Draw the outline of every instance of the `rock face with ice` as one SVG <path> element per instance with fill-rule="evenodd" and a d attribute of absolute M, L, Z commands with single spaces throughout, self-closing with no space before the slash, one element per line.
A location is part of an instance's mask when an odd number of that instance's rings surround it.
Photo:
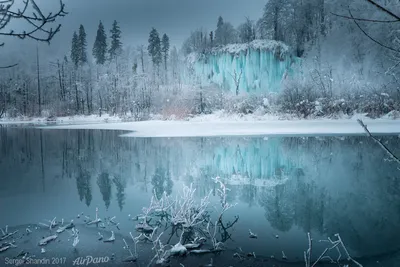
<path fill-rule="evenodd" d="M 226 46 L 215 48 L 210 51 L 202 53 L 192 53 L 188 55 L 186 59 L 187 67 L 184 73 L 184 80 L 189 84 L 194 82 L 196 85 L 207 86 L 215 84 L 224 89 L 236 92 L 236 84 L 240 76 L 239 92 L 257 93 L 276 92 L 280 90 L 282 81 L 288 77 L 292 72 L 292 68 L 297 59 L 290 52 L 288 46 L 281 42 L 265 40 L 257 40 L 246 44 L 231 44 Z"/>

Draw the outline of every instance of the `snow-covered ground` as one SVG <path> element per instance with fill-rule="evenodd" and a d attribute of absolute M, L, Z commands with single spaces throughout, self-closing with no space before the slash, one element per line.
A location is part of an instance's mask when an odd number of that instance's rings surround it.
<path fill-rule="evenodd" d="M 0 124 L 21 123 L 34 123 L 41 127 L 48 129 L 92 129 L 123 130 L 130 131 L 123 136 L 138 137 L 184 137 L 207 136 L 235 136 L 276 135 L 323 135 L 332 134 L 337 135 L 364 134 L 363 130 L 357 122 L 358 118 L 362 119 L 372 133 L 379 134 L 400 134 L 400 120 L 385 116 L 379 119 L 370 119 L 361 114 L 350 118 L 330 119 L 298 119 L 286 116 L 270 115 L 257 116 L 255 115 L 228 115 L 222 112 L 212 114 L 199 116 L 185 120 L 157 120 L 155 115 L 154 120 L 135 122 L 121 122 L 121 118 L 117 117 L 105 116 L 99 117 L 95 115 L 89 116 L 82 116 L 61 118 L 57 118 L 55 124 L 43 126 L 46 121 L 45 119 L 38 119 L 18 121 L 0 121 Z"/>
<path fill-rule="evenodd" d="M 48 121 L 47 118 L 41 117 L 26 117 L 8 118 L 4 118 L 0 119 L 0 124 L 35 124 L 54 123 L 58 125 L 69 124 L 76 124 L 99 123 L 116 122 L 120 122 L 123 120 L 119 117 L 115 116 L 111 116 L 107 114 L 105 114 L 100 117 L 97 115 L 80 115 L 64 117 L 58 117 L 53 121 Z"/>
<path fill-rule="evenodd" d="M 345 120 L 307 120 L 285 121 L 274 120 L 268 121 L 155 121 L 112 123 L 70 125 L 50 126 L 45 128 L 56 129 L 98 129 L 121 130 L 132 131 L 123 136 L 138 137 L 184 137 L 207 136 L 235 136 L 274 135 L 303 135 L 340 134 L 346 135 L 351 134 L 364 134 L 363 130 L 355 119 Z M 397 120 L 379 119 L 377 120 L 365 119 L 364 122 L 372 133 L 387 133 L 400 134 L 400 122 Z"/>

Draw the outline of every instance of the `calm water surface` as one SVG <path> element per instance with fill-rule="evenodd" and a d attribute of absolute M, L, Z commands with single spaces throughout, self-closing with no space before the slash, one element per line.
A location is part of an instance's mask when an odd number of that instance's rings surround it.
<path fill-rule="evenodd" d="M 230 137 L 194 138 L 136 138 L 118 137 L 122 132 L 95 130 L 46 130 L 3 127 L 0 131 L 0 227 L 24 227 L 54 218 L 79 221 L 77 215 L 82 212 L 94 216 L 97 206 L 101 217 L 115 216 L 121 230 L 112 229 L 118 234 L 129 238 L 129 232 L 134 232 L 135 224 L 128 217 L 140 214 L 142 207 L 147 206 L 153 192 L 159 196 L 165 191 L 169 196 L 179 193 L 184 185 L 194 185 L 198 199 L 213 191 L 212 204 L 218 204 L 215 183 L 210 179 L 219 175 L 229 187 L 228 201 L 237 205 L 225 214 L 224 218 L 231 221 L 238 215 L 239 219 L 231 230 L 231 239 L 226 242 L 228 252 L 213 256 L 215 266 L 303 266 L 303 251 L 308 248 L 307 232 L 311 232 L 315 243 L 315 253 L 321 252 L 326 246 L 317 241 L 339 233 L 351 254 L 366 266 L 400 266 L 400 171 L 394 162 L 389 161 L 381 148 L 364 136 L 343 137 L 273 137 L 268 138 Z M 240 248 L 245 252 L 253 252 L 261 257 L 270 258 L 272 254 L 276 260 L 240 263 L 232 259 L 232 254 Z M 400 138 L 396 136 L 387 136 L 381 138 L 396 154 L 400 156 Z M 78 247 L 96 250 L 95 244 L 97 229 L 93 229 L 93 240 L 82 238 Z M 65 241 L 65 246 L 56 253 L 69 253 L 73 247 Z M 123 247 L 114 246 L 107 248 L 107 253 L 123 251 Z M 209 257 L 196 259 L 196 265 L 209 263 Z M 249 239 L 248 234 L 249 229 L 258 235 L 258 239 Z M 152 246 L 139 248 L 139 252 L 145 253 Z M 33 253 L 40 254 L 40 248 L 32 246 Z M 288 261 L 281 261 L 282 251 L 286 254 Z M 5 254 L 0 254 L 0 267 L 4 261 Z"/>

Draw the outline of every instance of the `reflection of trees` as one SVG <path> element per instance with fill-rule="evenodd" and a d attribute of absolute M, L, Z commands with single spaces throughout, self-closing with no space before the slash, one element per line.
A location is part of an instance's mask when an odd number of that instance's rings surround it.
<path fill-rule="evenodd" d="M 290 202 L 290 197 L 284 195 L 286 190 L 285 185 L 278 185 L 272 189 L 268 188 L 264 189 L 261 194 L 259 202 L 261 206 L 265 208 L 266 212 L 265 216 L 270 223 L 272 227 L 284 232 L 290 230 L 294 222 L 294 215 L 293 208 L 285 202 Z"/>
<path fill-rule="evenodd" d="M 99 188 L 104 202 L 107 210 L 109 209 L 111 198 L 111 183 L 109 175 L 107 172 L 104 172 L 100 174 L 97 179 L 97 184 Z"/>
<path fill-rule="evenodd" d="M 400 238 L 400 233 L 392 231 L 400 222 L 400 185 L 399 172 L 394 163 L 385 160 L 387 154 L 366 137 L 339 138 L 335 137 L 307 138 L 271 138 L 265 142 L 259 138 L 194 138 L 190 139 L 118 138 L 118 132 L 108 131 L 43 131 L 44 150 L 45 154 L 44 167 L 48 178 L 64 172 L 64 177 L 75 179 L 80 200 L 89 205 L 92 201 L 91 175 L 107 170 L 108 179 L 96 176 L 106 207 L 110 205 L 112 183 L 116 189 L 116 197 L 120 210 L 125 204 L 125 189 L 130 178 L 129 183 L 151 185 L 159 196 L 165 191 L 171 194 L 173 182 L 172 176 L 188 178 L 184 183 L 193 183 L 197 193 L 202 196 L 214 188 L 214 184 L 210 178 L 220 175 L 230 189 L 228 201 L 232 203 L 239 200 L 250 205 L 257 203 L 264 207 L 267 219 L 273 227 L 286 231 L 294 224 L 305 231 L 317 231 L 322 234 L 331 235 L 339 232 L 350 248 L 365 249 L 376 249 L 375 240 L 393 244 Z M 40 180 L 28 182 L 28 177 L 41 178 L 40 136 L 39 131 L 32 129 L 15 129 L 6 127 L 0 129 L 0 170 L 2 182 L 1 192 L 15 192 L 19 182 L 25 191 L 28 186 L 41 186 Z M 290 175 L 285 185 L 274 187 L 257 187 L 253 185 L 228 185 L 233 173 L 241 174 L 251 184 L 256 179 L 278 178 L 282 173 Z M 400 154 L 399 138 L 395 137 L 383 137 L 382 139 L 396 154 Z M 5 179 L 8 177 L 22 177 L 19 179 Z M 371 229 L 377 230 L 372 232 L 367 231 Z"/>
<path fill-rule="evenodd" d="M 119 176 L 115 176 L 117 177 L 114 177 L 113 181 L 116 187 L 116 196 L 119 208 L 120 208 L 121 212 L 125 203 L 125 195 L 126 181 L 120 178 L 122 177 Z"/>
<path fill-rule="evenodd" d="M 153 176 L 152 175 L 152 179 L 151 183 L 153 187 L 153 189 L 157 197 L 157 198 L 161 198 L 162 195 L 165 191 L 169 196 L 172 192 L 173 182 L 171 178 L 170 171 L 162 167 L 157 167 Z"/>
<path fill-rule="evenodd" d="M 76 178 L 78 193 L 81 201 L 85 200 L 86 206 L 90 206 L 92 199 L 91 185 L 90 183 L 91 177 L 89 172 L 83 169 L 81 165 L 79 165 L 78 172 Z"/>
<path fill-rule="evenodd" d="M 242 185 L 241 191 L 240 200 L 245 203 L 248 203 L 250 207 L 254 205 L 257 201 L 257 187 L 253 185 L 244 185 L 243 187 Z"/>
<path fill-rule="evenodd" d="M 392 183 L 398 172 L 392 163 L 384 160 L 385 156 L 384 152 L 370 140 L 365 137 L 342 138 L 338 137 L 325 137 L 321 138 L 283 138 L 282 146 L 286 153 L 293 161 L 297 161 L 302 168 L 294 171 L 286 185 L 288 191 L 281 197 L 289 200 L 289 206 L 294 207 L 294 223 L 306 231 L 315 230 L 324 235 L 330 236 L 336 233 L 340 233 L 343 239 L 347 241 L 348 246 L 363 254 L 384 252 L 387 245 L 394 247 L 398 247 L 399 234 L 393 232 L 400 221 L 399 207 L 400 193 L 392 190 L 397 187 Z M 390 147 L 398 147 L 398 141 L 392 137 L 385 137 Z M 381 246 L 377 243 L 384 243 L 385 246 Z"/>

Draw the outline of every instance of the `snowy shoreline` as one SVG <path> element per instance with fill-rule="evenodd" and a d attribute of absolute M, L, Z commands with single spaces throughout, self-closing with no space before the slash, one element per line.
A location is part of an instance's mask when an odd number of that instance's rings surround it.
<path fill-rule="evenodd" d="M 129 137 L 186 137 L 209 136 L 249 136 L 272 135 L 335 135 L 364 134 L 364 132 L 356 120 L 340 120 L 338 121 L 326 120 L 312 121 L 256 121 L 252 122 L 246 121 L 230 121 L 208 122 L 172 121 L 155 121 L 133 122 L 98 124 L 74 125 L 66 125 L 41 127 L 45 129 L 92 129 L 115 130 L 124 130 L 132 132 L 122 135 Z M 400 125 L 399 121 L 379 120 L 369 120 L 365 122 L 372 133 L 379 134 L 400 134 Z"/>
<path fill-rule="evenodd" d="M 123 135 L 129 137 L 186 137 L 209 136 L 249 136 L 272 135 L 337 135 L 364 134 L 364 132 L 356 120 L 301 120 L 296 121 L 204 121 L 200 122 L 186 121 L 153 121 L 91 124 L 73 125 L 65 125 L 42 127 L 46 129 L 93 129 L 116 130 L 125 130 L 130 132 Z M 400 125 L 399 121 L 393 120 L 364 120 L 371 132 L 375 134 L 400 134 Z"/>
<path fill-rule="evenodd" d="M 305 135 L 356 135 L 365 134 L 363 130 L 357 122 L 358 118 L 362 119 L 372 133 L 377 134 L 400 134 L 400 120 L 392 119 L 385 117 L 377 119 L 371 119 L 361 115 L 354 116 L 351 118 L 329 119 L 325 118 L 315 119 L 283 119 L 273 115 L 260 117 L 256 116 L 242 116 L 238 115 L 228 116 L 221 116 L 221 114 L 212 114 L 195 117 L 187 120 L 151 120 L 145 121 L 123 122 L 121 118 L 108 116 L 99 117 L 94 115 L 92 116 L 83 116 L 58 118 L 55 122 L 48 124 L 45 119 L 35 119 L 28 121 L 0 121 L 0 124 L 31 124 L 43 129 L 89 129 L 118 130 L 127 131 L 127 133 L 122 135 L 128 137 L 186 137 L 209 136 L 254 136 L 277 135 L 282 136 Z"/>

